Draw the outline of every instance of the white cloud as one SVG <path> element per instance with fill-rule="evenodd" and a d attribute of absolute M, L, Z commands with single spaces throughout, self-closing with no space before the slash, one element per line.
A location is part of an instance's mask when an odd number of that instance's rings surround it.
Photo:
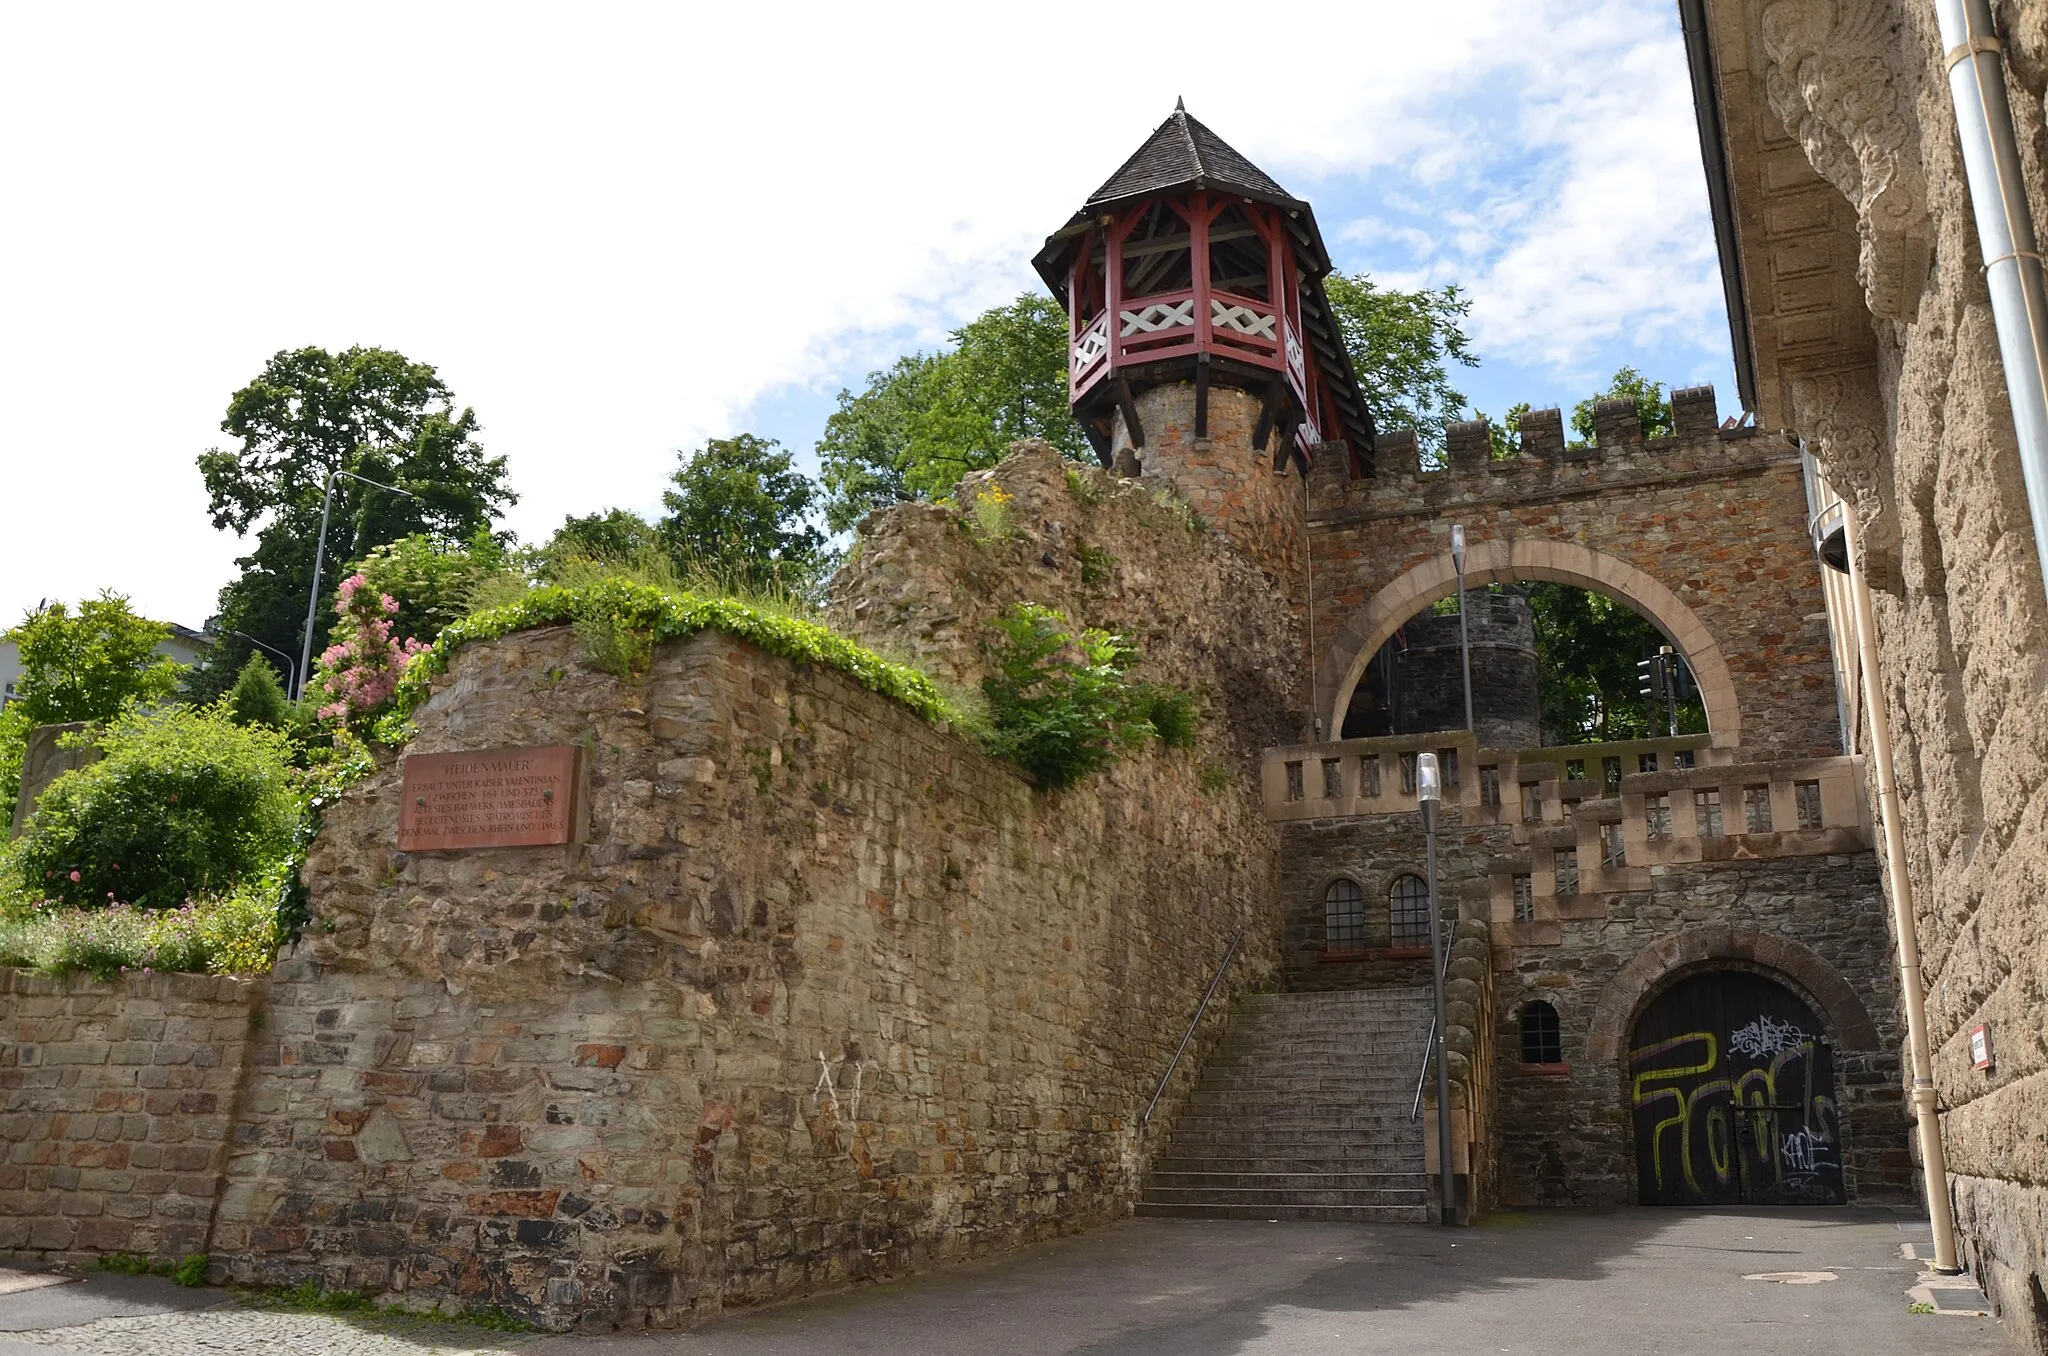
<path fill-rule="evenodd" d="M 1028 255 L 1184 94 L 1192 110 L 1293 188 L 1392 173 L 1421 205 L 1455 202 L 1430 264 L 1472 287 L 1481 345 L 1569 363 L 1576 347 L 1622 323 L 1682 328 L 1699 314 L 1703 213 L 1683 197 L 1697 173 L 1681 58 L 1668 16 L 1632 6 L 1473 4 L 1451 11 L 1389 1 L 1289 7 L 1286 40 L 1219 40 L 1248 22 L 1242 4 L 1096 7 L 1079 26 L 1038 11 L 952 5 L 136 7 L 14 6 L 0 13 L 0 149 L 0 465 L 0 620 L 36 602 L 118 585 L 154 614 L 197 623 L 242 546 L 207 527 L 193 456 L 214 442 L 227 396 L 284 346 L 383 344 L 437 365 L 512 465 L 522 532 L 610 503 L 652 501 L 674 449 L 729 430 L 750 404 L 786 384 L 834 387 L 1031 285 Z M 1560 178 L 1477 211 L 1475 188 L 1528 154 L 1557 160 Z"/>

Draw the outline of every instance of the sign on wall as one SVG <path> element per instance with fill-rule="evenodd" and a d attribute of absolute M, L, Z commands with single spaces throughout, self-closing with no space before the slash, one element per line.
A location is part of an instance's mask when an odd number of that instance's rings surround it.
<path fill-rule="evenodd" d="M 398 846 L 402 852 L 563 844 L 576 840 L 580 823 L 580 749 L 572 744 L 409 756 L 404 760 Z"/>

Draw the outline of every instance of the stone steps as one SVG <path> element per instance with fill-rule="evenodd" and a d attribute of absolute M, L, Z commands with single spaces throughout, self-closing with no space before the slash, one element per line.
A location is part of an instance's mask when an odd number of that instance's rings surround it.
<path fill-rule="evenodd" d="M 1153 1162 L 1137 1207 L 1139 1214 L 1221 1218 L 1422 1221 L 1429 1211 L 1422 1128 L 1410 1115 L 1431 1012 L 1426 989 L 1302 995 L 1260 995 L 1242 1001 Z"/>

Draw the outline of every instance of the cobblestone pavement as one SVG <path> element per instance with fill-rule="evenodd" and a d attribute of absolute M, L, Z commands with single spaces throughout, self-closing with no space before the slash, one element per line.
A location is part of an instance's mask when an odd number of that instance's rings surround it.
<path fill-rule="evenodd" d="M 12 1356 L 10 1342 L 46 1348 L 72 1356 L 335 1356 L 505 1356 L 534 1339 L 534 1334 L 502 1334 L 460 1324 L 384 1318 L 357 1318 L 251 1309 L 229 1304 L 203 1310 L 110 1318 L 72 1327 L 0 1334 L 0 1356 Z"/>

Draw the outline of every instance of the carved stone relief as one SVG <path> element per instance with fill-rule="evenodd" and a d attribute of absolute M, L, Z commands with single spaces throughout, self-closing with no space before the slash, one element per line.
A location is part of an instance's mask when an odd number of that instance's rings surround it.
<path fill-rule="evenodd" d="M 1867 577 L 1873 587 L 1896 594 L 1901 588 L 1898 522 L 1889 500 L 1890 477 L 1884 466 L 1887 420 L 1873 372 L 1802 376 L 1791 383 L 1791 412 L 1830 485 L 1842 495 L 1856 515 Z"/>
<path fill-rule="evenodd" d="M 1771 108 L 1800 143 L 1814 169 L 1838 189 L 1856 209 L 1860 244 L 1858 274 L 1869 310 L 1880 318 L 1902 322 L 1914 319 L 1929 267 L 1932 235 L 1916 127 L 1893 65 L 1899 58 L 1897 21 L 1890 6 L 1867 0 L 1773 0 L 1762 9 L 1761 26 L 1766 53 L 1765 88 Z"/>

